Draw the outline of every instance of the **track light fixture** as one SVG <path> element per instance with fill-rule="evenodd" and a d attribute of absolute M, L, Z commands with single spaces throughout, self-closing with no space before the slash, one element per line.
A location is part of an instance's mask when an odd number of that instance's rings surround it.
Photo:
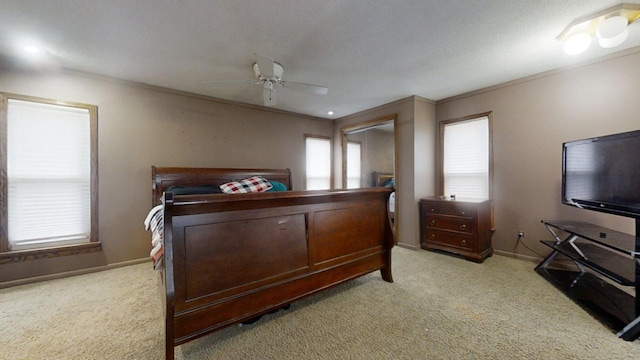
<path fill-rule="evenodd" d="M 640 17 L 640 5 L 623 3 L 597 13 L 576 20 L 569 25 L 556 39 L 564 42 L 564 52 L 570 55 L 577 55 L 587 50 L 595 37 L 601 48 L 613 48 L 623 43 L 628 36 L 628 25 L 632 23 Z"/>

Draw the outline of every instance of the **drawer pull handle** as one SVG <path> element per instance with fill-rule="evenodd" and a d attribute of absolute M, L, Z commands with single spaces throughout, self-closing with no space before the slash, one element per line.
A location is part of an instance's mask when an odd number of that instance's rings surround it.
<path fill-rule="evenodd" d="M 461 211 L 461 215 L 465 215 L 465 212 L 463 211 Z"/>
<path fill-rule="evenodd" d="M 466 240 L 462 240 L 461 244 L 462 246 L 466 246 L 467 242 L 466 244 Z"/>
<path fill-rule="evenodd" d="M 434 226 L 436 223 L 435 219 L 434 221 L 433 219 L 430 223 L 431 226 Z"/>
<path fill-rule="evenodd" d="M 467 229 L 466 228 L 466 225 L 462 224 L 464 225 L 460 225 L 460 229 L 463 230 Z"/>
<path fill-rule="evenodd" d="M 430 240 L 434 240 L 436 236 L 434 235 L 436 234 L 431 234 L 430 238 L 432 239 Z"/>

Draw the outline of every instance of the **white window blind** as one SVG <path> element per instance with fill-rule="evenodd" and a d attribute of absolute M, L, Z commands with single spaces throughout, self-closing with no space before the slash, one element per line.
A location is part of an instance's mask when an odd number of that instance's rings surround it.
<path fill-rule="evenodd" d="M 305 146 L 306 152 L 306 189 L 310 190 L 331 189 L 331 143 L 329 139 L 316 138 L 312 137 L 307 137 Z"/>
<path fill-rule="evenodd" d="M 347 145 L 347 188 L 361 188 L 361 144 L 352 142 L 348 142 Z"/>
<path fill-rule="evenodd" d="M 9 99 L 7 115 L 7 168 L 8 190 L 8 237 L 11 250 L 20 250 L 90 242 L 91 226 L 91 174 L 90 115 L 88 109 Z"/>
<path fill-rule="evenodd" d="M 489 198 L 489 121 L 487 116 L 466 121 L 444 124 L 443 151 L 444 195 L 455 195 L 459 197 L 484 198 Z"/>

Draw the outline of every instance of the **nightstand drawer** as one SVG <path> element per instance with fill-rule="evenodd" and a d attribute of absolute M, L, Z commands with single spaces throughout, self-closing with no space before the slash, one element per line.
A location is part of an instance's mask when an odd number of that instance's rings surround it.
<path fill-rule="evenodd" d="M 442 231 L 433 229 L 427 229 L 426 232 L 426 241 L 428 242 L 440 244 L 469 250 L 473 250 L 473 237 L 468 235 L 460 234 L 446 231 Z"/>
<path fill-rule="evenodd" d="M 468 233 L 472 233 L 474 229 L 474 223 L 473 219 L 469 218 L 457 217 L 446 216 L 432 215 L 427 215 L 425 218 L 425 225 L 427 228 L 434 228 L 441 229 L 450 230 Z"/>
<path fill-rule="evenodd" d="M 431 213 L 443 215 L 459 216 L 464 217 L 475 217 L 476 210 L 473 206 L 469 206 L 465 204 L 456 203 L 450 202 L 441 202 L 443 203 L 430 202 L 424 208 L 425 215 Z"/>

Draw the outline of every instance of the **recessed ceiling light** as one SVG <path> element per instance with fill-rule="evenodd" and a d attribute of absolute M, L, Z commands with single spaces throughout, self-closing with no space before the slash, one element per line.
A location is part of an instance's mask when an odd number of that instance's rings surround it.
<path fill-rule="evenodd" d="M 330 110 L 330 112 L 329 110 L 327 114 L 331 116 L 332 115 L 334 115 L 334 112 Z"/>

